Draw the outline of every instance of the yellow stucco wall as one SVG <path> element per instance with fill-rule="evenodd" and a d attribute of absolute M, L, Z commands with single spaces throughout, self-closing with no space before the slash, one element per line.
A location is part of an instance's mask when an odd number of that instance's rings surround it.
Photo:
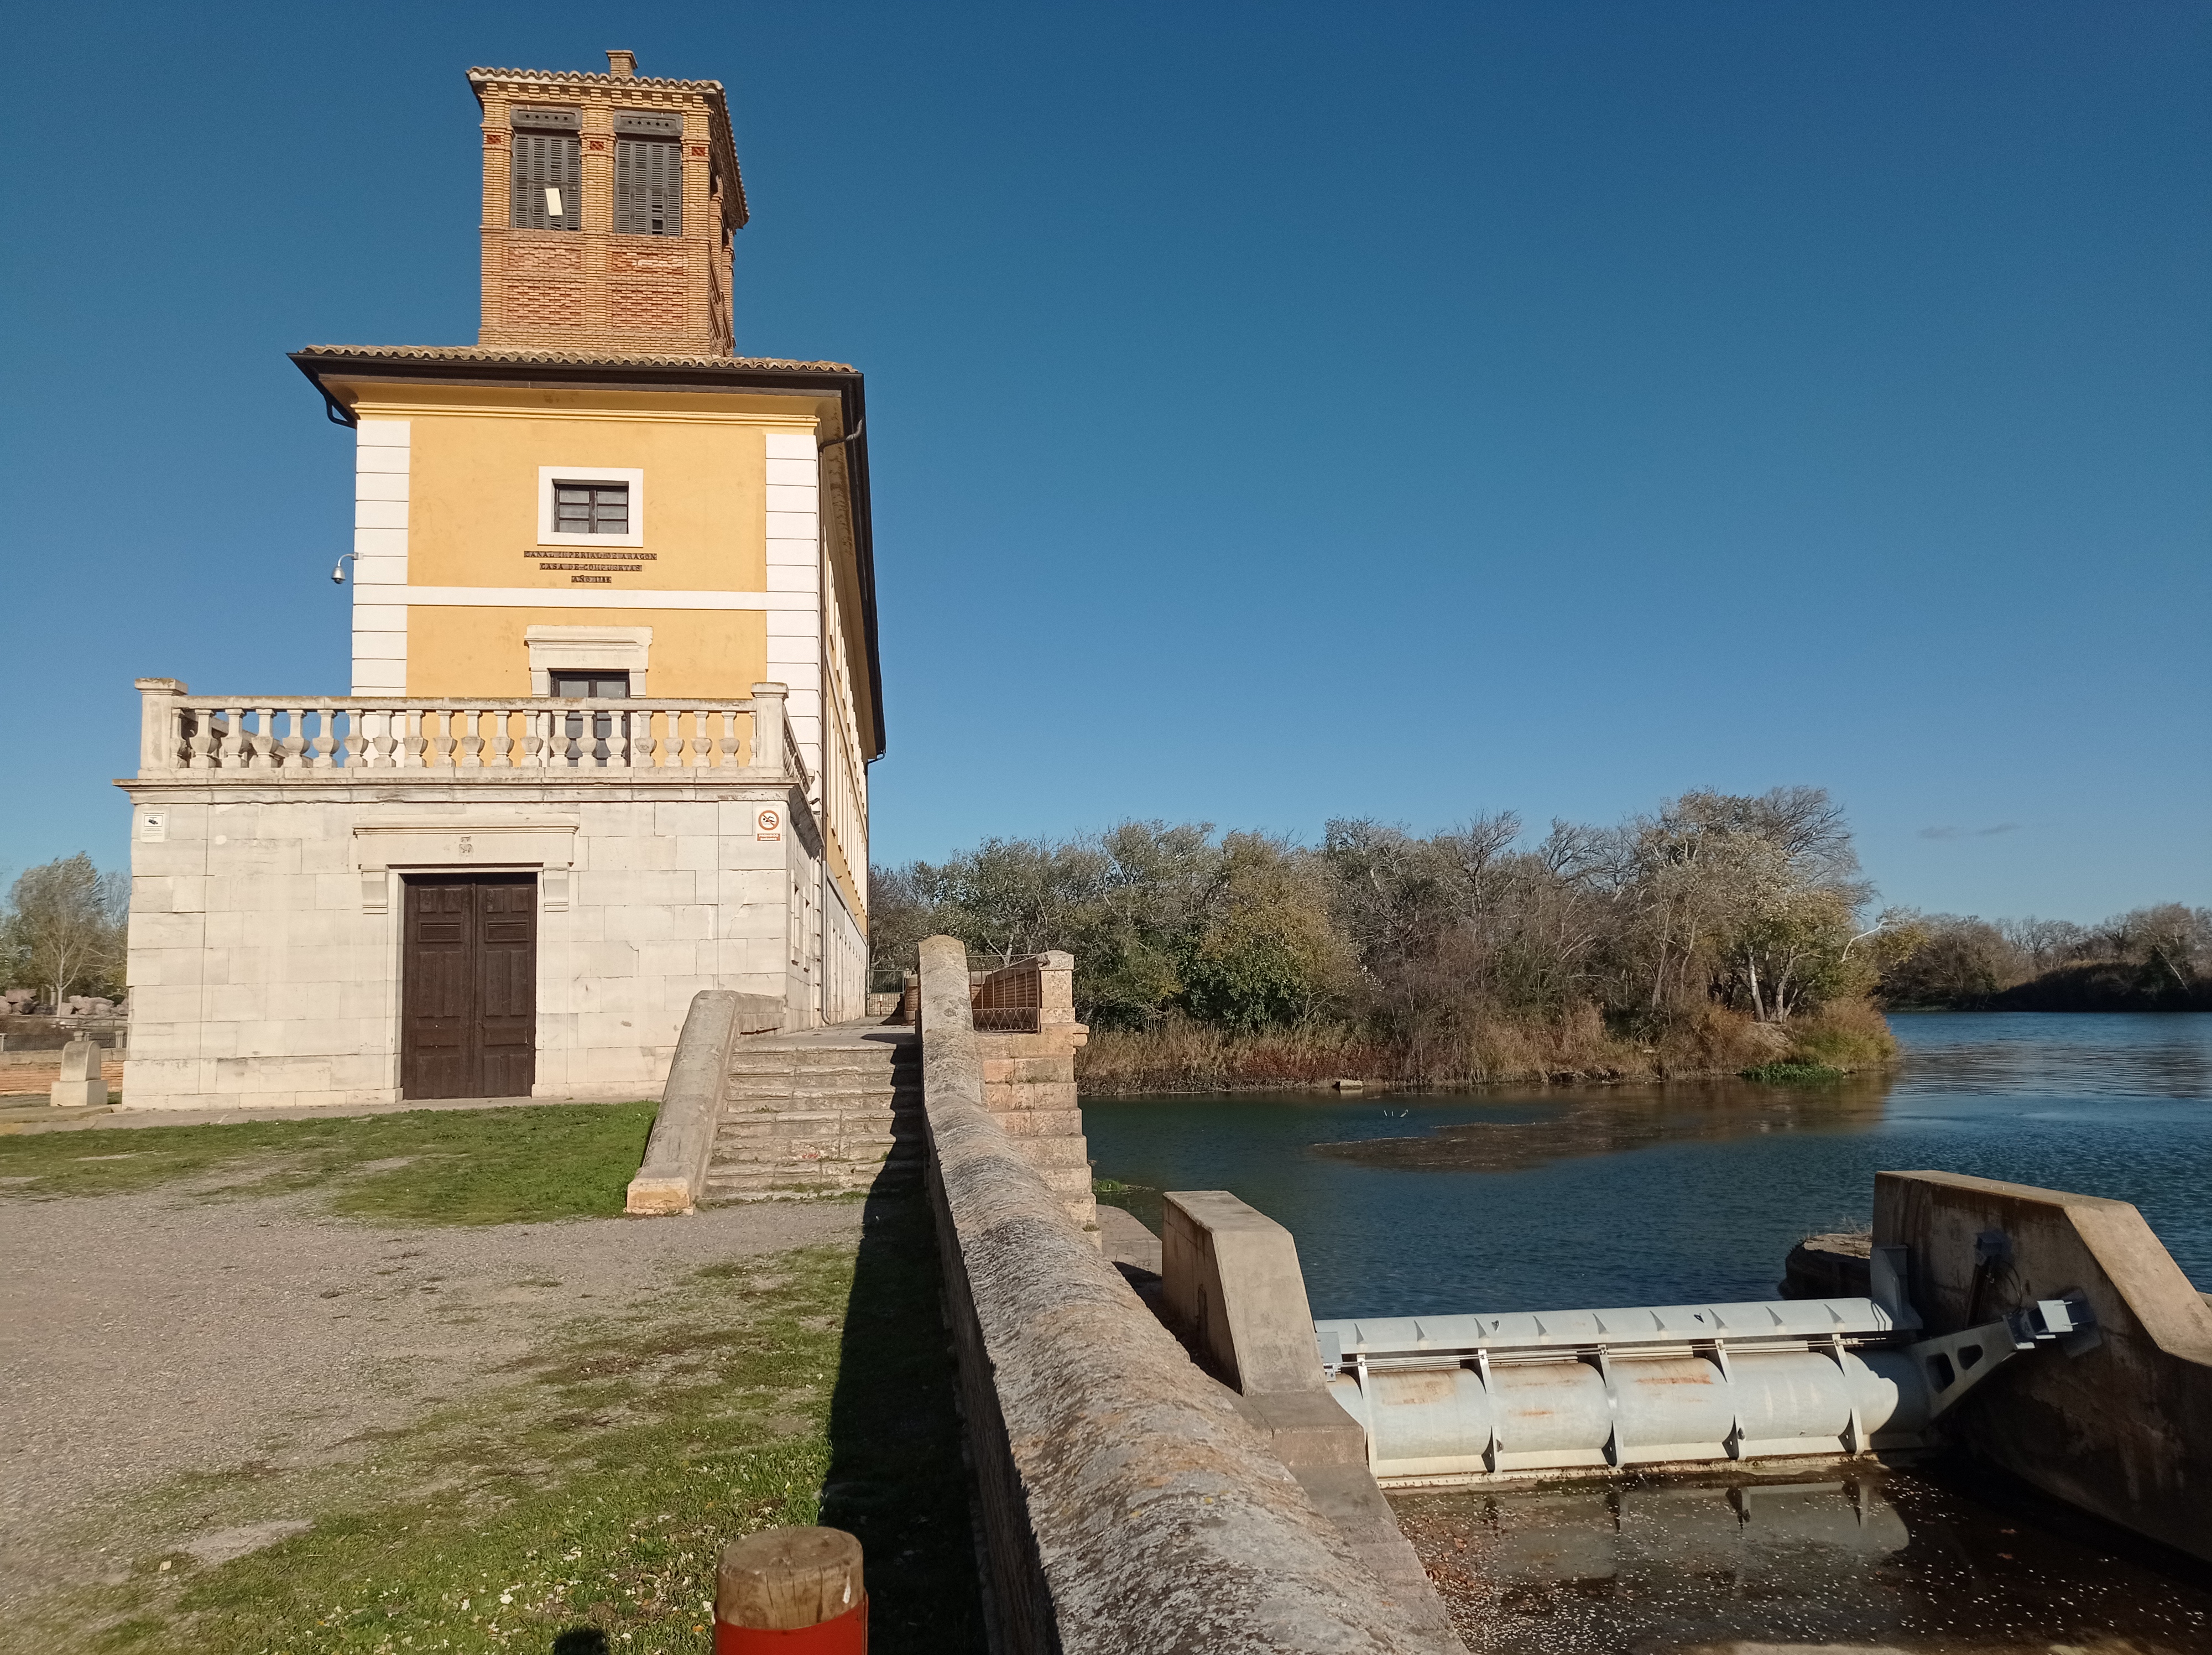
<path fill-rule="evenodd" d="M 546 389 L 366 380 L 342 386 L 355 412 L 364 419 L 409 422 L 406 583 L 410 587 L 490 587 L 577 594 L 766 591 L 767 433 L 817 434 L 819 423 L 836 419 L 836 399 L 749 392 Z M 742 698 L 767 677 L 767 620 L 762 611 L 571 604 L 522 606 L 410 603 L 407 607 L 405 692 L 410 697 L 526 697 L 532 691 L 526 629 L 586 624 L 652 628 L 647 693 L 652 698 Z M 641 471 L 641 545 L 546 548 L 539 538 L 541 468 Z M 825 661 L 824 718 L 843 700 L 874 722 L 867 685 L 851 677 L 866 660 L 854 553 L 841 479 L 820 494 L 843 647 Z M 834 837 L 828 850 L 832 872 L 855 916 L 866 925 L 864 885 Z M 579 581 L 559 563 L 623 563 L 611 578 Z"/>
<path fill-rule="evenodd" d="M 526 697 L 532 691 L 524 630 L 532 625 L 566 626 L 597 623 L 653 629 L 647 694 L 653 698 L 743 698 L 766 676 L 766 617 L 758 611 L 719 611 L 631 609 L 618 611 L 419 605 L 410 605 L 407 695 L 422 698 L 468 696 Z"/>
<path fill-rule="evenodd" d="M 765 589 L 765 433 L 773 430 L 812 434 L 817 411 L 810 400 L 744 393 L 509 389 L 423 385 L 363 386 L 355 405 L 361 417 L 410 423 L 407 579 L 411 587 L 482 587 L 639 594 L 655 590 L 757 593 Z M 750 611 L 678 611 L 621 607 L 452 608 L 410 605 L 406 673 L 410 696 L 529 693 L 524 627 L 601 623 L 654 627 L 649 690 L 653 696 L 745 697 L 764 672 L 764 618 Z M 542 467 L 641 471 L 641 499 L 633 503 L 642 544 L 606 548 L 651 557 L 618 558 L 623 572 L 580 580 L 569 565 L 590 557 L 590 548 L 566 545 L 538 557 Z"/>

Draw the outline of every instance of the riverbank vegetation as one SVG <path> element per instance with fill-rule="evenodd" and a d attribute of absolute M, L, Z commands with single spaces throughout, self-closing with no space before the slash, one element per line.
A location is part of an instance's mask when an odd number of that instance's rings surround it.
<path fill-rule="evenodd" d="M 1881 1001 L 1893 1007 L 2062 1012 L 2154 1011 L 2212 1011 L 2212 910 L 2169 904 L 2137 909 L 2090 926 L 2035 918 L 1989 922 L 1974 916 L 1935 915 L 1916 919 L 1922 946 L 1890 961 L 1878 986 Z"/>
<path fill-rule="evenodd" d="M 1267 834 L 1139 822 L 1066 839 L 994 840 L 945 861 L 873 871 L 871 907 L 878 988 L 896 987 L 923 935 L 961 937 L 979 964 L 1054 948 L 1074 954 L 1079 1013 L 1094 1030 L 1078 1074 L 1089 1092 L 1297 1086 L 1345 1077 L 1419 1086 L 1530 1079 L 1641 1079 L 1738 1071 L 1778 1062 L 1856 1068 L 1887 1061 L 1894 1047 L 1869 993 L 1917 933 L 1875 917 L 1841 810 L 1821 789 L 1794 788 L 1750 796 L 1693 792 L 1616 825 L 1554 823 L 1536 835 L 1508 812 L 1425 837 L 1366 818 L 1332 821 L 1317 849 Z"/>

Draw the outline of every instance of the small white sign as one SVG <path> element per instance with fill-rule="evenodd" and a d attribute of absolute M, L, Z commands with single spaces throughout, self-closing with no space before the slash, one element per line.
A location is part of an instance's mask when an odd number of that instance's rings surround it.
<path fill-rule="evenodd" d="M 558 187 L 547 186 L 544 192 L 549 217 L 562 216 L 562 196 Z"/>
<path fill-rule="evenodd" d="M 145 843 L 165 843 L 167 838 L 167 817 L 164 812 L 149 812 L 141 816 L 139 825 L 139 838 Z"/>
<path fill-rule="evenodd" d="M 757 813 L 757 841 L 780 841 L 781 837 L 782 818 L 780 812 L 773 808 L 763 808 Z"/>

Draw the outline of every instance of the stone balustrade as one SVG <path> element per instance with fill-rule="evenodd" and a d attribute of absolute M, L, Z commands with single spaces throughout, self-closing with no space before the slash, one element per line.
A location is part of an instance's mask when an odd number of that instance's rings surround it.
<path fill-rule="evenodd" d="M 808 787 L 807 768 L 784 715 L 785 685 L 763 682 L 745 699 L 631 699 L 584 702 L 537 697 L 412 699 L 393 697 L 192 697 L 177 679 L 143 678 L 140 778 L 368 781 L 412 770 L 428 779 L 496 772 L 553 781 L 564 777 L 696 780 L 703 773 L 745 771 L 748 780 L 782 776 Z"/>

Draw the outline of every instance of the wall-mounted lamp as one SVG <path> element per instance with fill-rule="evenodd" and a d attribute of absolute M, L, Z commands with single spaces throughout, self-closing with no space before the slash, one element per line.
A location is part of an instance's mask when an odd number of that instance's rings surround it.
<path fill-rule="evenodd" d="M 356 552 L 349 551 L 341 555 L 331 573 L 331 578 L 334 583 L 343 585 L 348 576 L 344 566 L 347 561 L 357 557 Z"/>

